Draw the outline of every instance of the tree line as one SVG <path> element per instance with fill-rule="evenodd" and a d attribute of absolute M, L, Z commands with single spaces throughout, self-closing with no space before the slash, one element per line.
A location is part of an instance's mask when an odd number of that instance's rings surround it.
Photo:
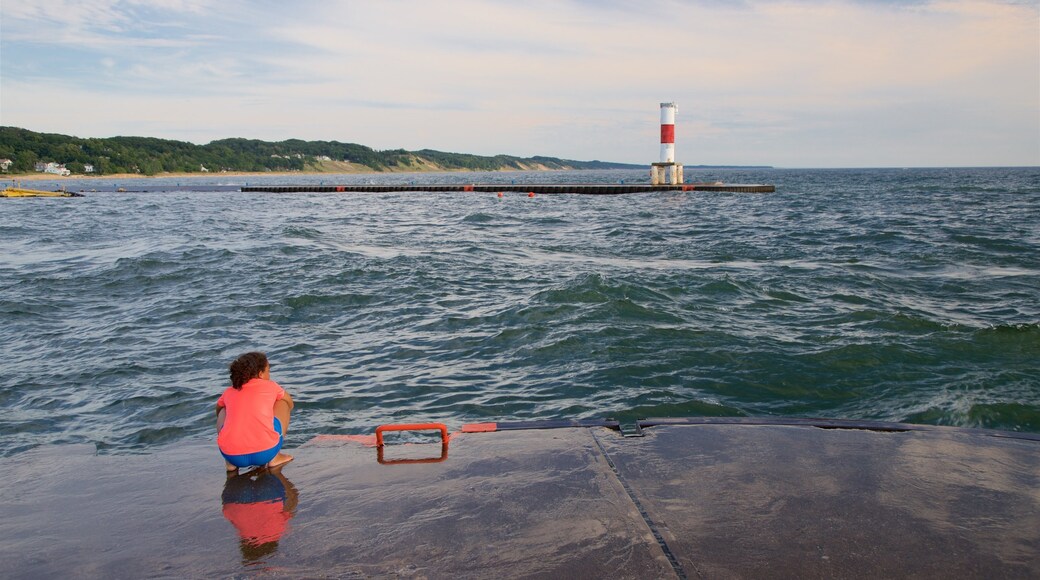
<path fill-rule="evenodd" d="M 84 173 L 89 164 L 95 174 L 133 173 L 151 175 L 167 172 L 192 173 L 206 171 L 304 171 L 318 166 L 320 157 L 362 165 L 374 171 L 413 167 L 425 162 L 447 170 L 483 170 L 520 169 L 537 164 L 552 169 L 600 169 L 637 167 L 632 165 L 595 161 L 577 161 L 546 157 L 523 158 L 505 155 L 486 156 L 425 150 L 412 152 L 401 149 L 379 151 L 363 145 L 333 141 L 306 141 L 295 139 L 276 142 L 238 138 L 221 139 L 202 145 L 181 141 L 144 137 L 82 138 L 58 134 L 40 133 L 21 128 L 2 126 L 0 130 L 0 159 L 11 159 L 10 173 L 33 172 L 37 163 L 52 162 L 62 164 L 73 173 Z"/>

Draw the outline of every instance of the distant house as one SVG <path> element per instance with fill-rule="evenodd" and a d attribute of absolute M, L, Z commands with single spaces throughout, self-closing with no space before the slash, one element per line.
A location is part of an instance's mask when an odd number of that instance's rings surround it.
<path fill-rule="evenodd" d="M 13 163 L 13 161 L 9 159 L 0 159 L 0 171 L 7 172 Z"/>
<path fill-rule="evenodd" d="M 209 172 L 210 170 L 205 167 L 205 166 L 200 164 L 200 171 L 203 172 Z"/>
<path fill-rule="evenodd" d="M 95 172 L 95 167 L 91 164 L 84 164 L 84 173 L 91 173 Z"/>
<path fill-rule="evenodd" d="M 316 161 L 330 161 L 332 160 L 329 156 L 323 155 L 319 155 L 321 156 L 315 156 Z"/>
<path fill-rule="evenodd" d="M 64 176 L 71 175 L 71 171 L 67 169 L 64 165 L 53 162 L 39 162 L 34 165 L 36 171 L 39 172 Z"/>
<path fill-rule="evenodd" d="M 47 173 L 64 176 L 70 175 L 71 171 L 66 168 L 64 164 L 50 163 L 45 170 L 46 174 Z"/>

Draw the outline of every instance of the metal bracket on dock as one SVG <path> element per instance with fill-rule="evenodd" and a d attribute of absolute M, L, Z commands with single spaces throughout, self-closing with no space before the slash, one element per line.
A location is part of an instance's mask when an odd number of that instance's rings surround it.
<path fill-rule="evenodd" d="M 638 421 L 632 423 L 620 423 L 618 426 L 619 431 L 623 437 L 642 437 L 645 435 Z"/>

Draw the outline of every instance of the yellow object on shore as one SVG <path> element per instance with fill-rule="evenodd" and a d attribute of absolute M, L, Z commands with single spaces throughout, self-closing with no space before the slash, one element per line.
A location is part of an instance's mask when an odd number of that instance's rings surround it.
<path fill-rule="evenodd" d="M 45 191 L 14 187 L 8 187 L 0 192 L 0 197 L 83 197 L 79 194 L 65 191 Z"/>

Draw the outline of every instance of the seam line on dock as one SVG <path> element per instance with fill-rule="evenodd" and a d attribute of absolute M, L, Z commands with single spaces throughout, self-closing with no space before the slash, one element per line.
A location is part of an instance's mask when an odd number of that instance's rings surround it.
<path fill-rule="evenodd" d="M 684 580 L 688 578 L 681 564 L 673 553 L 654 522 L 625 479 L 609 455 L 592 428 L 589 432 L 609 466 L 624 489 L 653 535 L 673 569 L 678 578 Z"/>

